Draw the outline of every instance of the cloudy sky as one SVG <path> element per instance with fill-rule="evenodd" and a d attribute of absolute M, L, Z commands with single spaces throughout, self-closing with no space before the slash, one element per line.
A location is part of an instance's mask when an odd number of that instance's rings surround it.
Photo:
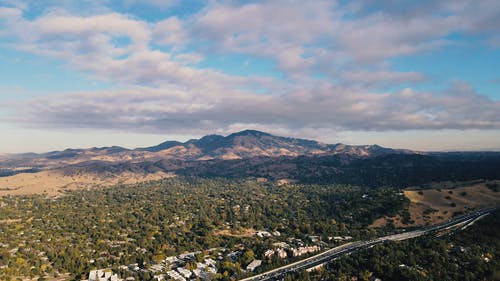
<path fill-rule="evenodd" d="M 212 133 L 226 134 L 248 128 L 262 130 L 281 135 L 309 138 L 331 143 L 372 144 L 423 150 L 500 150 L 500 4 L 498 0 L 412 1 L 370 0 L 338 1 L 277 1 L 113 0 L 16 1 L 0 0 L 0 153 L 53 150 L 74 147 L 117 145 L 132 147 L 152 145 L 167 139 L 183 140 Z"/>

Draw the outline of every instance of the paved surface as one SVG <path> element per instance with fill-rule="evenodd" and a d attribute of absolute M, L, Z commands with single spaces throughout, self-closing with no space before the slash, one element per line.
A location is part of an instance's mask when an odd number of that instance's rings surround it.
<path fill-rule="evenodd" d="M 471 224 L 476 220 L 488 214 L 495 208 L 490 208 L 459 216 L 440 224 L 418 230 L 385 236 L 369 240 L 352 242 L 328 250 L 316 255 L 296 262 L 288 265 L 247 278 L 240 280 L 243 281 L 247 281 L 278 280 L 284 277 L 286 273 L 296 272 L 300 270 L 312 268 L 330 261 L 347 254 L 387 241 L 400 241 L 415 238 L 430 233 L 453 228 L 460 227 L 464 228 Z"/>

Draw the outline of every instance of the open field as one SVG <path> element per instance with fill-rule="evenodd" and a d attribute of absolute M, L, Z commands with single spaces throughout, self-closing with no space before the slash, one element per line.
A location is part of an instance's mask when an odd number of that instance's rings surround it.
<path fill-rule="evenodd" d="M 251 237 L 255 236 L 256 230 L 252 228 L 246 229 L 245 228 L 238 231 L 233 231 L 229 229 L 220 230 L 214 231 L 214 235 L 219 236 L 240 237 L 238 238 L 247 237 Z"/>
<path fill-rule="evenodd" d="M 34 173 L 23 173 L 5 177 L 0 177 L 0 196 L 11 195 L 21 195 L 42 194 L 52 196 L 61 195 L 63 191 L 84 188 L 90 188 L 98 186 L 110 186 L 118 184 L 132 184 L 147 181 L 156 180 L 167 177 L 170 177 L 174 175 L 161 172 L 147 174 L 139 173 L 125 172 L 118 174 L 90 174 L 86 173 L 68 174 L 60 170 L 51 170 Z"/>
<path fill-rule="evenodd" d="M 410 200 L 408 211 L 413 222 L 409 224 L 404 224 L 401 216 L 397 216 L 392 218 L 381 218 L 375 221 L 371 226 L 376 227 L 387 224 L 389 220 L 393 221 L 396 227 L 420 226 L 428 224 L 435 224 L 446 220 L 453 216 L 454 213 L 466 212 L 475 209 L 483 208 L 500 204 L 500 192 L 488 187 L 487 184 L 491 185 L 499 185 L 500 181 L 493 181 L 489 182 L 479 182 L 468 185 L 464 185 L 460 183 L 453 185 L 447 182 L 442 185 L 434 184 L 432 188 L 426 189 L 408 189 L 404 191 L 404 195 Z"/>

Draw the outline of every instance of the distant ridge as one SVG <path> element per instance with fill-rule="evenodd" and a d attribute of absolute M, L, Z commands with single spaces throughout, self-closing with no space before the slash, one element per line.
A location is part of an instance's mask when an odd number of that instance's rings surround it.
<path fill-rule="evenodd" d="M 182 152 L 190 154 L 184 155 L 186 159 L 194 160 L 195 159 L 203 160 L 214 159 L 241 159 L 265 156 L 269 157 L 288 156 L 315 155 L 338 154 L 344 153 L 361 157 L 374 156 L 387 153 L 411 153 L 411 151 L 403 150 L 396 150 L 375 145 L 368 145 L 356 146 L 341 144 L 325 144 L 312 140 L 276 136 L 269 133 L 253 130 L 246 130 L 234 133 L 227 136 L 215 135 L 208 135 L 198 139 L 192 139 L 184 143 L 173 141 L 168 141 L 155 146 L 136 149 L 138 151 L 144 151 L 155 152 L 164 151 L 168 154 L 170 151 L 172 156 L 182 156 Z"/>
<path fill-rule="evenodd" d="M 473 152 L 425 153 L 382 147 L 378 145 L 367 145 L 327 144 L 311 140 L 278 136 L 255 130 L 246 130 L 225 136 L 214 134 L 184 142 L 174 141 L 166 141 L 154 146 L 134 149 L 127 149 L 119 146 L 83 149 L 69 149 L 41 154 L 30 153 L 0 156 L 0 178 L 29 173 L 35 174 L 32 179 L 45 179 L 48 171 L 55 183 L 54 177 L 61 178 L 76 185 L 93 183 L 94 177 L 105 182 L 150 180 L 175 175 L 234 178 L 255 178 L 271 180 L 297 181 L 307 183 L 339 183 L 371 186 L 396 185 L 401 187 L 434 181 L 453 180 L 500 179 L 500 152 Z M 37 182 L 37 186 L 50 183 L 49 179 Z"/>
<path fill-rule="evenodd" d="M 198 139 L 192 139 L 185 142 L 173 141 L 166 141 L 155 146 L 133 149 L 129 149 L 117 146 L 83 149 L 74 149 L 70 148 L 62 151 L 54 151 L 42 154 L 31 153 L 12 155 L 5 155 L 0 158 L 0 169 L 2 161 L 7 162 L 7 166 L 15 165 L 42 168 L 46 166 L 52 167 L 91 161 L 121 162 L 172 159 L 187 161 L 192 161 L 218 159 L 224 160 L 245 159 L 259 157 L 275 157 L 286 156 L 290 157 L 305 156 L 346 154 L 355 157 L 371 157 L 391 153 L 414 153 L 408 150 L 399 150 L 373 145 L 326 144 L 311 140 L 278 136 L 255 130 L 244 130 L 224 136 L 215 134 L 207 135 Z"/>

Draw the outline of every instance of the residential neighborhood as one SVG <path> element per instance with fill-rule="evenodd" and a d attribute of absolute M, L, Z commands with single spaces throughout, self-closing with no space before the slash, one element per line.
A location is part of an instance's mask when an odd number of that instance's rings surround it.
<path fill-rule="evenodd" d="M 183 281 L 190 280 L 210 280 L 215 279 L 216 275 L 225 273 L 224 267 L 229 263 L 237 264 L 238 270 L 243 273 L 247 272 L 248 274 L 256 272 L 265 264 L 271 263 L 274 257 L 280 260 L 293 259 L 302 256 L 315 253 L 323 249 L 320 245 L 324 244 L 319 237 L 315 236 L 304 237 L 311 243 L 305 243 L 301 238 L 289 238 L 284 241 L 280 241 L 281 235 L 278 231 L 257 230 L 253 235 L 258 238 L 270 240 L 276 242 L 270 243 L 271 247 L 258 256 L 256 256 L 251 248 L 241 245 L 232 250 L 223 247 L 184 253 L 174 256 L 169 256 L 160 261 L 150 264 L 146 264 L 141 268 L 137 263 L 119 266 L 119 271 L 129 276 L 121 280 L 117 273 L 113 273 L 110 269 L 100 269 L 90 271 L 88 281 L 128 281 L 139 280 L 134 277 L 147 273 L 156 281 L 173 280 Z"/>

